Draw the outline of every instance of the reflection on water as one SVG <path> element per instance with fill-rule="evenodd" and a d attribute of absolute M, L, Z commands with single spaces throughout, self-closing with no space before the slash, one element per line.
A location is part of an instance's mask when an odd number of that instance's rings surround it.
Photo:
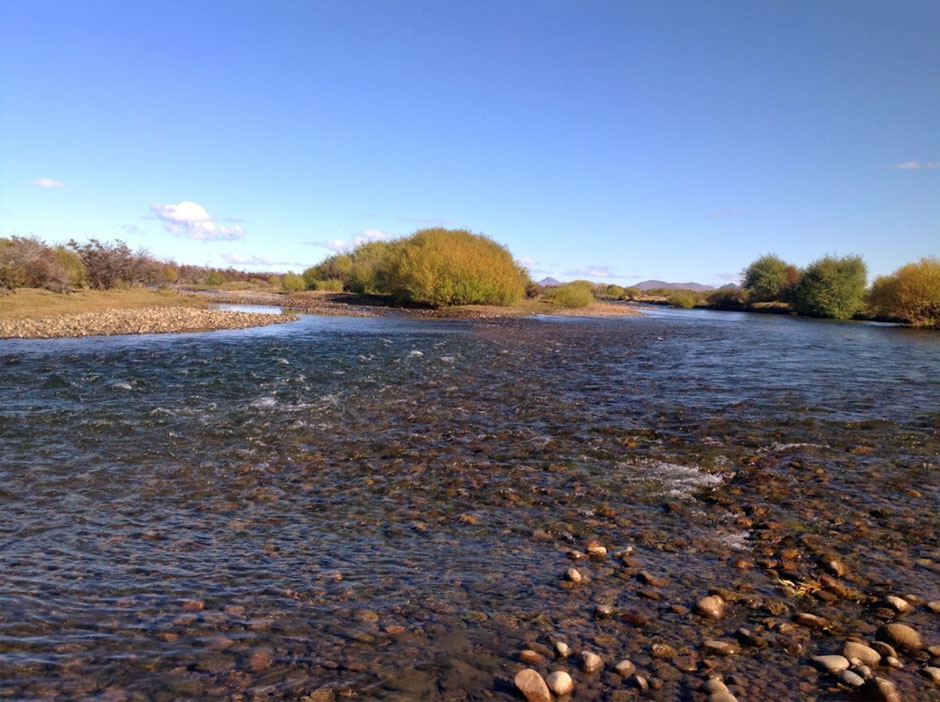
<path fill-rule="evenodd" d="M 706 665 L 698 652 L 703 636 L 732 638 L 738 626 L 762 627 L 780 598 L 789 609 L 776 580 L 818 578 L 813 554 L 831 548 L 853 566 L 854 588 L 939 597 L 937 532 L 940 335 L 899 329 L 739 314 L 657 310 L 645 318 L 483 323 L 374 318 L 303 317 L 297 324 L 205 334 L 0 342 L 0 539 L 0 689 L 12 698 L 204 699 L 291 699 L 325 689 L 362 699 L 510 699 L 516 652 L 560 638 L 616 661 L 626 656 L 662 684 L 662 699 L 693 699 Z M 796 655 L 783 644 L 715 664 L 748 680 L 750 696 L 784 700 L 806 675 L 806 656 L 836 644 L 806 640 Z M 616 551 L 632 546 L 638 566 L 669 579 L 654 600 L 621 560 L 577 561 L 588 580 L 576 589 L 561 584 L 571 550 L 594 538 Z M 716 584 L 755 599 L 707 626 L 680 611 Z M 814 602 L 844 635 L 880 622 L 864 604 Z M 576 673 L 579 699 L 607 699 L 617 681 Z M 913 665 L 895 677 L 907 699 L 926 699 Z M 937 619 L 918 611 L 910 619 L 931 642 L 940 643 Z M 653 641 L 688 650 L 680 664 L 650 655 Z M 766 564 L 787 547 L 801 552 L 791 574 Z M 631 614 L 624 618 L 594 619 L 599 601 Z M 827 694 L 813 683 L 802 698 Z"/>

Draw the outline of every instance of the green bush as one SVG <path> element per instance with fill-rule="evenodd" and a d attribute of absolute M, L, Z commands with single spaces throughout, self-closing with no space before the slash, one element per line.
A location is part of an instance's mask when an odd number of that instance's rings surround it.
<path fill-rule="evenodd" d="M 624 287 L 614 284 L 612 284 L 607 286 L 605 290 L 604 297 L 611 299 L 618 300 L 623 299 L 625 291 Z"/>
<path fill-rule="evenodd" d="M 748 306 L 748 291 L 744 289 L 732 287 L 725 287 L 709 292 L 706 296 L 706 301 L 709 306 L 722 310 L 745 310 Z"/>
<path fill-rule="evenodd" d="M 869 303 L 872 310 L 878 315 L 903 319 L 914 326 L 940 328 L 940 258 L 923 258 L 919 262 L 907 264 L 890 275 L 877 278 L 872 287 L 869 297 Z"/>
<path fill-rule="evenodd" d="M 216 286 L 224 284 L 226 281 L 225 277 L 220 271 L 212 270 L 205 275 L 204 282 L 207 285 Z"/>
<path fill-rule="evenodd" d="M 859 256 L 847 256 L 839 258 L 827 256 L 812 263 L 805 271 L 791 293 L 792 303 L 797 314 L 829 318 L 849 319 L 864 308 L 867 271 L 865 264 Z"/>
<path fill-rule="evenodd" d="M 545 299 L 555 306 L 563 308 L 580 308 L 588 306 L 594 301 L 593 286 L 588 287 L 583 284 L 584 281 L 576 281 L 548 289 L 544 294 Z"/>
<path fill-rule="evenodd" d="M 785 300 L 789 289 L 795 283 L 798 276 L 794 267 L 775 255 L 767 254 L 754 261 L 745 269 L 743 286 L 748 292 L 751 302 L 778 301 Z"/>
<path fill-rule="evenodd" d="M 696 306 L 699 301 L 699 295 L 693 291 L 682 289 L 675 289 L 669 291 L 666 296 L 670 305 L 680 308 L 686 309 L 690 309 Z"/>
<path fill-rule="evenodd" d="M 437 228 L 423 230 L 395 244 L 383 262 L 381 287 L 403 301 L 438 306 L 471 304 L 504 305 L 516 302 L 523 297 L 529 276 L 514 260 L 507 249 L 488 238 L 465 230 L 449 230 Z"/>
<path fill-rule="evenodd" d="M 289 293 L 298 292 L 304 290 L 306 286 L 303 277 L 292 272 L 288 272 L 281 277 L 280 284 L 281 289 Z"/>
<path fill-rule="evenodd" d="M 625 289 L 621 299 L 630 300 L 636 300 L 644 294 L 639 288 L 632 286 L 626 288 Z"/>
<path fill-rule="evenodd" d="M 343 281 L 337 278 L 324 280 L 315 280 L 313 289 L 320 291 L 327 291 L 340 292 L 344 290 Z"/>

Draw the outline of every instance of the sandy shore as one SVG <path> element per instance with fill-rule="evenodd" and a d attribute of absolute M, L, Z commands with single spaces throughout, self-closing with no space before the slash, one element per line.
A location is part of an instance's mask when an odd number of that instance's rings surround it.
<path fill-rule="evenodd" d="M 282 315 L 201 309 L 186 307 L 163 307 L 155 308 L 122 309 L 44 317 L 33 319 L 0 319 L 0 338 L 44 338 L 97 336 L 104 335 L 173 333 L 236 329 L 282 323 L 297 320 L 296 315 Z"/>

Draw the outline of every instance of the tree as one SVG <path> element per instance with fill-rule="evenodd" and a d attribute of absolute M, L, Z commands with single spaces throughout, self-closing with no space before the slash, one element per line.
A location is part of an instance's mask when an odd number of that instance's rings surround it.
<path fill-rule="evenodd" d="M 869 297 L 869 305 L 877 315 L 900 318 L 915 326 L 940 328 L 940 258 L 923 258 L 918 262 L 905 265 L 890 275 L 877 278 L 872 287 Z"/>
<path fill-rule="evenodd" d="M 797 313 L 802 315 L 842 319 L 850 318 L 862 310 L 865 303 L 865 291 L 867 276 L 866 266 L 861 257 L 855 256 L 836 257 L 826 256 L 812 263 L 805 271 L 792 291 L 792 302 Z"/>
<path fill-rule="evenodd" d="M 785 299 L 788 288 L 796 282 L 796 269 L 774 254 L 767 254 L 755 260 L 745 269 L 743 287 L 749 292 L 749 299 L 753 302 L 780 301 Z"/>

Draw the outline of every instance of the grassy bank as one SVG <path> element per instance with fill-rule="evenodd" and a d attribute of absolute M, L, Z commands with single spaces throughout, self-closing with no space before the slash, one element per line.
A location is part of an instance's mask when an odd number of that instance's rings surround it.
<path fill-rule="evenodd" d="M 207 300 L 195 297 L 182 296 L 171 290 L 159 289 L 136 288 L 101 290 L 83 290 L 68 294 L 57 293 L 42 289 L 21 288 L 9 294 L 0 295 L 0 320 L 36 319 L 40 318 L 124 309 L 177 307 L 206 308 Z"/>

